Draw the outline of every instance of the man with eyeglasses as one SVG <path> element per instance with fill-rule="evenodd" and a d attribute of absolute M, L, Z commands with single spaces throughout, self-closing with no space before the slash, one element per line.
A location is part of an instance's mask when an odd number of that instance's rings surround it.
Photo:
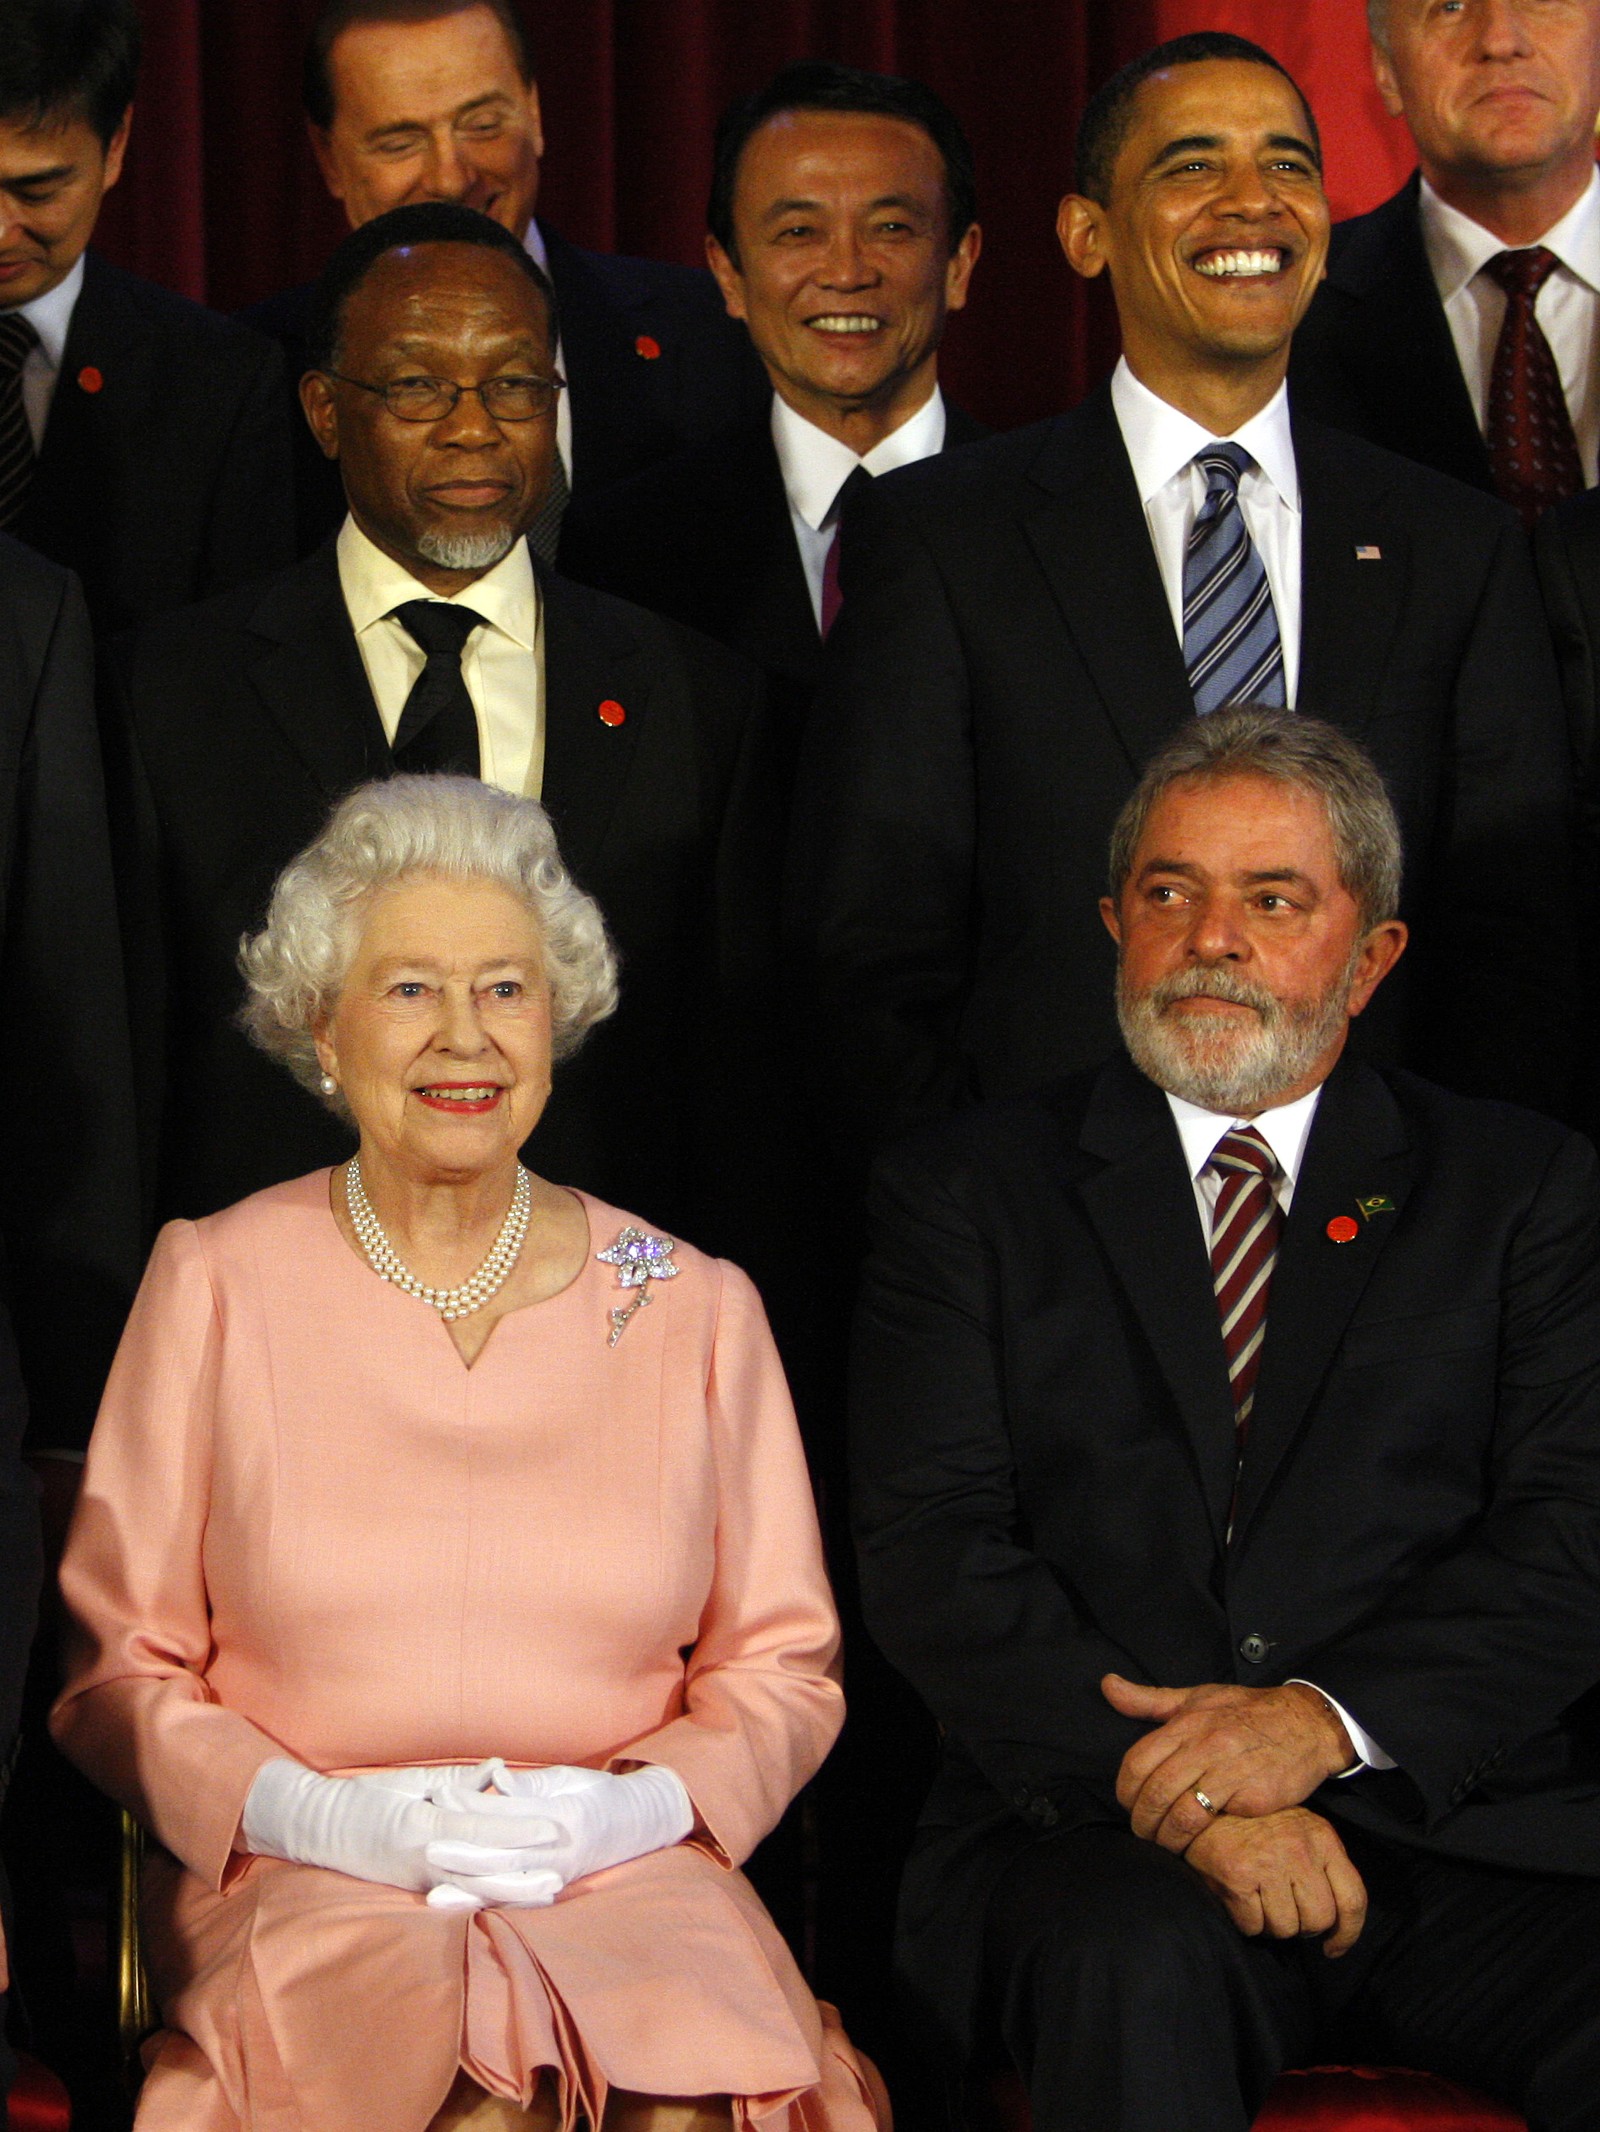
<path fill-rule="evenodd" d="M 716 973 L 733 967 L 732 916 L 754 902 L 737 873 L 748 842 L 739 795 L 753 788 L 760 683 L 752 668 L 693 632 L 551 574 L 531 553 L 528 534 L 550 489 L 561 378 L 552 359 L 559 329 L 549 283 L 513 234 L 469 208 L 433 203 L 391 211 L 348 236 L 319 285 L 303 404 L 313 435 L 340 473 L 349 509 L 336 540 L 276 577 L 155 624 L 129 650 L 118 681 L 144 805 L 133 907 L 135 1020 L 141 1027 L 143 1113 L 160 1216 L 196 1216 L 348 1152 L 341 1127 L 249 1046 L 235 1027 L 237 939 L 260 915 L 276 871 L 312 836 L 335 797 L 366 778 L 398 771 L 470 774 L 547 805 L 569 866 L 600 902 L 627 967 L 621 1009 L 565 1073 L 535 1137 L 545 1172 L 700 1234 L 694 1186 L 706 1092 L 699 1071 L 721 1002 Z"/>

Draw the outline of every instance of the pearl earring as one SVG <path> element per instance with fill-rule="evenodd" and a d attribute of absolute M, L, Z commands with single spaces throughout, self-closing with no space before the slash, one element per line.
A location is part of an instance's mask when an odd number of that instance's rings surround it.
<path fill-rule="evenodd" d="M 326 1097 L 331 1096 L 337 1092 L 337 1083 L 332 1075 L 325 1073 L 321 1076 L 320 1085 L 321 1093 Z"/>

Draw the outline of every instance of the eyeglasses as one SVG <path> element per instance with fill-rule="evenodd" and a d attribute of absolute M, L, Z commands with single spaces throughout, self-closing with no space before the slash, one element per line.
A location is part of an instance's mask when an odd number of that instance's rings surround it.
<path fill-rule="evenodd" d="M 566 382 L 562 377 L 499 376 L 473 386 L 435 377 L 407 376 L 378 386 L 330 369 L 326 374 L 381 398 L 389 412 L 402 421 L 419 423 L 439 421 L 453 413 L 464 393 L 477 393 L 487 414 L 496 421 L 520 422 L 538 419 L 549 414 Z"/>

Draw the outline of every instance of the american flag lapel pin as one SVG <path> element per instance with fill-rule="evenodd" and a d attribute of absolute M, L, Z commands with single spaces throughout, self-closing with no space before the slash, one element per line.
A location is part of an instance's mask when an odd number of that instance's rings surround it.
<path fill-rule="evenodd" d="M 1382 560 L 1382 550 L 1377 544 L 1357 544 L 1354 551 L 1356 560 L 1366 562 L 1376 562 Z"/>

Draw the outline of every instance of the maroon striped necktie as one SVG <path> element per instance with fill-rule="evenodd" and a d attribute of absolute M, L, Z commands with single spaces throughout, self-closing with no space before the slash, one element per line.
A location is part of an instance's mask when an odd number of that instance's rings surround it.
<path fill-rule="evenodd" d="M 1486 440 L 1496 492 L 1517 510 L 1530 533 L 1548 506 L 1581 492 L 1584 485 L 1582 465 L 1556 359 L 1534 312 L 1539 292 L 1559 261 L 1545 246 L 1500 252 L 1482 268 L 1506 293 L 1507 306 L 1493 361 L 1485 422 Z"/>
<path fill-rule="evenodd" d="M 1214 1285 L 1235 1408 L 1238 1447 L 1241 1452 L 1247 1435 L 1264 1336 L 1268 1297 L 1283 1224 L 1283 1214 L 1272 1186 L 1280 1168 L 1268 1144 L 1252 1126 L 1232 1128 L 1215 1146 L 1207 1165 L 1221 1180 L 1211 1219 L 1211 1255 Z"/>

